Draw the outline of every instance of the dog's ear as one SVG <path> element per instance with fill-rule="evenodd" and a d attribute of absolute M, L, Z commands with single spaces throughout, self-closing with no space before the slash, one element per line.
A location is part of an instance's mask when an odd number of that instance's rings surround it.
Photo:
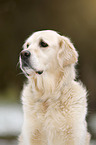
<path fill-rule="evenodd" d="M 69 38 L 62 36 L 60 36 L 59 45 L 59 50 L 57 56 L 58 61 L 60 66 L 63 68 L 65 68 L 63 67 L 71 64 L 75 64 L 78 60 L 78 54 L 74 47 Z"/>

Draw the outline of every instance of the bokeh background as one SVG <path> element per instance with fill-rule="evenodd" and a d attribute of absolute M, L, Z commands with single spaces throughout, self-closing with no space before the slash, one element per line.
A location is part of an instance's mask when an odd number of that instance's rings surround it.
<path fill-rule="evenodd" d="M 95 138 L 96 140 L 96 0 L 0 0 L 0 145 L 6 145 L 17 144 L 16 140 L 21 128 L 22 120 L 23 117 L 22 112 L 20 97 L 20 93 L 22 89 L 23 83 L 26 79 L 20 72 L 21 72 L 18 65 L 19 54 L 22 49 L 22 46 L 26 38 L 31 35 L 34 31 L 41 30 L 50 29 L 55 30 L 61 34 L 67 36 L 71 39 L 79 53 L 79 62 L 77 66 L 78 73 L 78 77 L 86 86 L 88 90 L 88 103 L 89 103 L 88 107 L 89 109 L 87 118 L 89 131 L 90 131 L 92 135 L 92 139 L 91 144 L 96 145 Z"/>

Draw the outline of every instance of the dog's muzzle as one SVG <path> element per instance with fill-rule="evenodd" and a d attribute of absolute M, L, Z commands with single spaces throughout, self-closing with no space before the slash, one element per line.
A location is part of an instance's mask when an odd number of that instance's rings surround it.
<path fill-rule="evenodd" d="M 30 67 L 29 63 L 29 59 L 31 55 L 31 53 L 30 52 L 26 50 L 26 52 L 24 49 L 23 52 L 22 50 L 20 54 L 22 62 L 22 67 Z"/>
<path fill-rule="evenodd" d="M 30 63 L 29 59 L 30 59 L 31 54 L 27 49 L 26 51 L 24 50 L 22 51 L 21 51 L 20 55 L 22 63 L 22 68 L 27 67 L 32 69 L 38 74 L 40 75 L 44 72 L 42 71 L 38 71 L 31 66 Z"/>

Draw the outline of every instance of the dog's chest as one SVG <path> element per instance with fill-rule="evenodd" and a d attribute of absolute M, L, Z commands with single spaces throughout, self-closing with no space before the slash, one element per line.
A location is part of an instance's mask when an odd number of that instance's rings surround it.
<path fill-rule="evenodd" d="M 52 123 L 51 120 L 55 122 L 56 121 L 58 125 L 58 118 L 62 120 L 64 120 L 65 116 L 68 112 L 68 106 L 63 103 L 59 100 L 54 100 L 48 99 L 50 100 L 42 101 L 38 101 L 34 103 L 34 106 L 32 111 L 34 115 L 35 114 L 36 121 L 43 123 L 44 123 L 49 120 L 49 123 Z"/>
<path fill-rule="evenodd" d="M 34 107 L 35 111 L 39 114 L 44 113 L 42 114 L 46 115 L 46 113 L 51 112 L 55 110 L 56 110 L 60 109 L 61 105 L 60 101 L 48 99 L 44 101 L 40 100 L 34 103 Z"/>

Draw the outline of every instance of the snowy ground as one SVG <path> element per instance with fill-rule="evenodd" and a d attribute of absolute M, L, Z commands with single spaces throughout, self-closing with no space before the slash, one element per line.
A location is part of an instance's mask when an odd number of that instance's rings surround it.
<path fill-rule="evenodd" d="M 23 119 L 23 115 L 21 105 L 17 104 L 8 104 L 10 105 L 6 104 L 0 104 L 0 145 L 17 145 L 18 143 L 17 144 L 17 139 L 13 139 L 9 140 L 7 139 L 3 139 L 1 138 L 6 138 L 6 136 L 9 137 L 11 136 L 12 138 L 12 136 L 15 137 L 19 135 L 22 125 Z M 89 126 L 91 129 L 94 135 L 95 134 L 96 136 L 96 114 L 93 114 L 89 119 Z M 96 141 L 92 140 L 90 145 L 96 145 Z"/>
<path fill-rule="evenodd" d="M 10 105 L 5 104 L 7 105 L 0 105 L 0 136 L 17 136 L 20 132 L 23 120 L 23 115 L 22 110 L 20 105 L 16 104 L 10 104 L 12 105 L 8 104 Z"/>

